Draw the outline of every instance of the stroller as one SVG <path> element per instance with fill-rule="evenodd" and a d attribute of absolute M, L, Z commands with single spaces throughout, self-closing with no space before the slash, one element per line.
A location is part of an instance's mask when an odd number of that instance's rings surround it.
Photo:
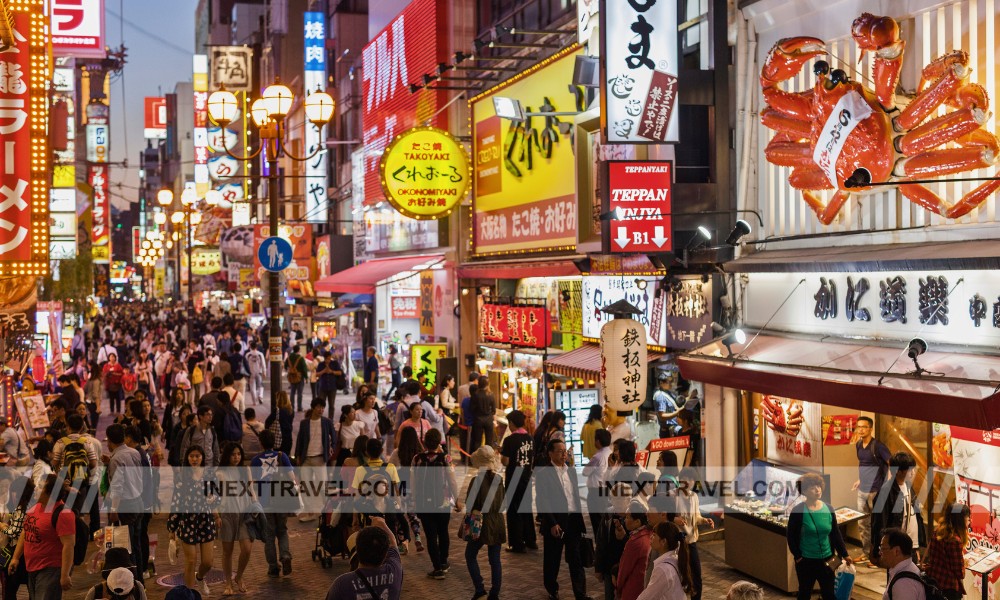
<path fill-rule="evenodd" d="M 334 556 L 348 557 L 347 539 L 350 535 L 353 518 L 353 513 L 349 510 L 343 510 L 348 503 L 344 498 L 332 497 L 326 501 L 317 526 L 316 543 L 312 556 L 314 562 L 318 561 L 323 568 L 328 568 L 332 567 Z"/>

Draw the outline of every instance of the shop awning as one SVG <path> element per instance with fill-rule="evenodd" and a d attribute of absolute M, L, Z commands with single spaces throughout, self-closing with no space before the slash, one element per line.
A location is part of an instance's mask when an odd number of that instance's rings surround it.
<path fill-rule="evenodd" d="M 719 341 L 677 357 L 676 361 L 684 378 L 716 385 L 855 409 L 985 430 L 1000 428 L 1000 356 L 950 352 L 932 348 L 918 359 L 920 366 L 931 373 L 920 376 L 912 374 L 914 363 L 904 354 L 900 357 L 905 344 L 889 347 L 816 338 L 787 337 L 773 334 L 760 334 L 748 347 L 733 344 L 731 357 Z"/>
<path fill-rule="evenodd" d="M 374 303 L 374 295 L 370 294 L 365 294 L 349 293 L 341 295 L 337 298 L 337 303 L 346 303 L 356 305 L 366 304 L 371 305 Z"/>
<path fill-rule="evenodd" d="M 354 306 L 352 307 L 344 307 L 325 311 L 321 313 L 314 315 L 313 319 L 321 321 L 330 320 L 344 315 L 362 310 L 359 306 Z"/>
<path fill-rule="evenodd" d="M 372 259 L 351 268 L 339 272 L 319 280 L 315 284 L 314 289 L 319 292 L 366 294 L 374 294 L 377 282 L 403 274 L 419 266 L 436 264 L 441 263 L 445 258 L 441 255 L 426 255 L 422 256 L 414 256 Z"/>
<path fill-rule="evenodd" d="M 580 275 L 581 271 L 574 262 L 581 257 L 573 259 L 565 258 L 512 262 L 496 262 L 485 264 L 465 264 L 457 268 L 457 273 L 460 278 L 479 279 L 518 279 L 532 277 L 563 277 Z"/>
<path fill-rule="evenodd" d="M 601 359 L 600 345 L 587 344 L 581 347 L 548 359 L 544 364 L 548 372 L 576 379 L 598 382 L 600 377 Z M 664 355 L 648 350 L 647 355 L 647 360 L 650 364 Z"/>
<path fill-rule="evenodd" d="M 932 242 L 917 244 L 895 244 L 860 246 L 827 246 L 812 248 L 769 250 L 753 253 L 725 263 L 725 270 L 732 273 L 773 272 L 805 273 L 810 272 L 841 272 L 904 271 L 946 269 L 951 270 L 959 269 L 976 270 L 1000 269 L 1000 240 L 969 240 L 956 242 Z"/>

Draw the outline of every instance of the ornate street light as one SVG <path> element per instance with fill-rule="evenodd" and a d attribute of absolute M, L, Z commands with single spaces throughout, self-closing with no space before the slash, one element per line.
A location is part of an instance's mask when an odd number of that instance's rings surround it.
<path fill-rule="evenodd" d="M 181 211 L 175 211 L 171 216 L 171 222 L 175 224 L 181 224 L 185 219 L 185 214 Z"/>
<path fill-rule="evenodd" d="M 250 116 L 259 130 L 261 145 L 248 155 L 236 155 L 229 147 L 224 148 L 227 155 L 241 161 L 253 161 L 264 151 L 268 169 L 268 182 L 269 230 L 271 235 L 275 235 L 279 228 L 279 199 L 278 160 L 283 157 L 299 162 L 310 160 L 323 149 L 323 144 L 307 156 L 294 156 L 282 142 L 285 135 L 285 118 L 291 110 L 294 103 L 294 96 L 289 88 L 277 81 L 265 89 L 261 97 L 250 104 Z M 279 350 L 281 342 L 280 322 L 281 316 L 279 297 L 279 277 L 269 273 L 267 283 L 270 314 L 270 327 L 268 343 L 268 354 L 271 365 L 270 376 L 271 411 L 275 413 L 277 393 L 281 390 L 282 357 Z M 231 92 L 220 90 L 210 94 L 207 104 L 209 115 L 212 121 L 224 127 L 234 120 L 239 101 Z M 304 104 L 306 118 L 320 128 L 332 119 L 336 103 L 327 93 L 318 91 L 309 95 Z"/>
<path fill-rule="evenodd" d="M 167 215 L 163 212 L 159 212 L 154 214 L 154 222 L 158 225 L 163 226 L 167 221 Z"/>
<path fill-rule="evenodd" d="M 167 188 L 162 188 L 157 193 L 157 201 L 160 205 L 165 207 L 171 205 L 173 201 L 173 191 Z"/>

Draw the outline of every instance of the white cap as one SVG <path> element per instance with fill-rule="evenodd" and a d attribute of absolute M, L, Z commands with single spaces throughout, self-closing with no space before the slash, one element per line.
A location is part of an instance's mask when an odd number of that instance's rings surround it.
<path fill-rule="evenodd" d="M 134 586 L 134 577 L 132 573 L 129 569 L 122 567 L 111 570 L 106 581 L 109 591 L 117 596 L 121 596 L 129 594 L 132 590 Z"/>

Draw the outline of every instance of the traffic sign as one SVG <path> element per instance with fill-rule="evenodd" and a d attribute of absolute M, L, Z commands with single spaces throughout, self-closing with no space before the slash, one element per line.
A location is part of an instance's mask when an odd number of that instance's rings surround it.
<path fill-rule="evenodd" d="M 671 195 L 672 161 L 608 161 L 609 208 L 614 216 L 610 228 L 610 251 L 618 253 L 646 253 L 667 252 L 673 250 L 671 222 Z"/>
<path fill-rule="evenodd" d="M 292 245 L 285 239 L 278 236 L 272 236 L 264 239 L 258 248 L 257 255 L 260 263 L 264 269 L 273 272 L 279 272 L 285 269 L 291 264 L 292 258 Z"/>

